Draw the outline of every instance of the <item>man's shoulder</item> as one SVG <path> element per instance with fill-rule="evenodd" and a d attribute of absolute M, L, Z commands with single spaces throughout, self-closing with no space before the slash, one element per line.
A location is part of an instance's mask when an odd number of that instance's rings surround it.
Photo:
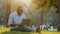
<path fill-rule="evenodd" d="M 22 15 L 22 19 L 23 17 L 25 20 L 26 16 L 26 15 L 22 13 L 21 17 Z"/>
<path fill-rule="evenodd" d="M 24 16 L 26 15 L 22 13 L 22 16 Z"/>
<path fill-rule="evenodd" d="M 25 15 L 23 12 L 22 15 Z"/>

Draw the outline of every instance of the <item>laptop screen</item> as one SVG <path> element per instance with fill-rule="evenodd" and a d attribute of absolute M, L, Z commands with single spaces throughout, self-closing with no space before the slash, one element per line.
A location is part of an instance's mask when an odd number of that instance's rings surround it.
<path fill-rule="evenodd" d="M 22 24 L 29 25 L 31 21 L 30 19 L 23 19 Z"/>

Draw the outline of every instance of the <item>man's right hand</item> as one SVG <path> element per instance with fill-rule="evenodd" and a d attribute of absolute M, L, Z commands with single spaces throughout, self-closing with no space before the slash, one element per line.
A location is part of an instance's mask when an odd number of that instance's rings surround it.
<path fill-rule="evenodd" d="M 10 24 L 5 27 L 9 27 L 12 26 L 10 27 L 17 26 L 23 26 L 23 24 L 21 23 L 19 24 Z"/>

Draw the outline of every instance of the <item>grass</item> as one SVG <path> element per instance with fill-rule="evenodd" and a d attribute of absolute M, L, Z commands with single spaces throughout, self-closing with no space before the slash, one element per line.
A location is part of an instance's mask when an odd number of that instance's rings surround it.
<path fill-rule="evenodd" d="M 41 31 L 41 34 L 60 34 L 60 32 L 52 31 Z"/>
<path fill-rule="evenodd" d="M 10 28 L 0 28 L 0 34 L 39 34 L 35 32 L 26 32 L 14 31 L 10 31 Z M 60 32 L 56 32 L 50 31 L 41 31 L 41 34 L 60 34 Z"/>
<path fill-rule="evenodd" d="M 4 32 L 0 34 L 37 34 L 39 33 L 33 32 L 26 32 L 14 31 L 10 31 L 8 32 Z M 48 31 L 41 31 L 41 34 L 60 34 L 60 32 L 56 32 Z"/>
<path fill-rule="evenodd" d="M 10 31 L 10 28 L 0 28 L 0 34 L 39 34 L 35 32 L 26 32 L 14 31 Z"/>
<path fill-rule="evenodd" d="M 14 31 L 8 31 L 10 32 L 5 32 L 0 34 L 37 34 L 39 33 L 31 32 L 26 32 Z"/>

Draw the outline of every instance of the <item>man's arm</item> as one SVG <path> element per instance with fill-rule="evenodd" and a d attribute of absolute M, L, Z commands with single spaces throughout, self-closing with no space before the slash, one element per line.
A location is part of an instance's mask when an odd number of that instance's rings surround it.
<path fill-rule="evenodd" d="M 8 25 L 6 26 L 10 26 L 12 24 L 13 20 L 13 16 L 12 13 L 9 17 L 8 21 Z"/>

